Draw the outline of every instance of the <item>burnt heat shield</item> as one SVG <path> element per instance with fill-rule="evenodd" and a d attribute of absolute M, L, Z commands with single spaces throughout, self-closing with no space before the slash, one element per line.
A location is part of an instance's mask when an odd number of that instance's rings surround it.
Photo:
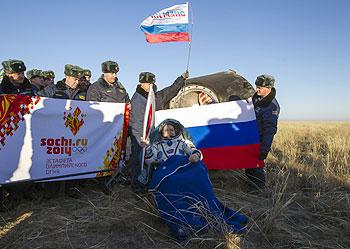
<path fill-rule="evenodd" d="M 188 79 L 185 85 L 174 98 L 169 101 L 168 108 L 172 108 L 189 107 L 195 105 L 201 105 L 246 99 L 252 97 L 255 91 L 252 85 L 244 78 L 231 69 L 227 71 Z"/>

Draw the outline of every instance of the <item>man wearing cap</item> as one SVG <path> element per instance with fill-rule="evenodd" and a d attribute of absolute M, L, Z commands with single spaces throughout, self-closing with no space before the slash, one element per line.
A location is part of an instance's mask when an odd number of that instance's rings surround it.
<path fill-rule="evenodd" d="M 65 79 L 58 81 L 56 85 L 53 84 L 46 87 L 42 90 L 38 92 L 38 96 L 46 97 L 63 99 L 82 100 L 86 100 L 86 92 L 85 92 L 78 88 L 79 79 L 83 76 L 83 69 L 78 66 L 74 65 L 67 64 L 64 71 Z"/>
<path fill-rule="evenodd" d="M 147 101 L 148 94 L 151 87 L 154 89 L 155 95 L 156 110 L 161 110 L 165 108 L 166 103 L 168 103 L 172 98 L 176 96 L 178 92 L 184 85 L 186 80 L 189 76 L 188 70 L 176 79 L 172 85 L 163 89 L 159 91 L 156 91 L 156 84 L 155 86 L 156 79 L 154 74 L 150 72 L 144 72 L 140 73 L 139 78 L 139 83 L 136 88 L 136 91 L 132 97 L 131 102 L 130 129 L 129 127 L 131 142 L 131 154 L 129 162 L 129 166 L 131 177 L 132 190 L 137 193 L 141 191 L 144 186 L 138 182 L 137 178 L 140 173 L 141 169 L 141 160 L 140 162 L 142 148 L 140 144 L 140 139 L 142 135 L 143 129 L 143 124 L 145 109 Z"/>
<path fill-rule="evenodd" d="M 130 102 L 129 96 L 126 91 L 123 85 L 118 81 L 117 74 L 119 70 L 119 67 L 117 63 L 113 61 L 106 61 L 101 64 L 103 74 L 97 81 L 90 86 L 87 92 L 87 101 L 111 102 L 124 103 Z"/>
<path fill-rule="evenodd" d="M 9 60 L 7 61 L 3 61 L 2 63 L 4 74 L 0 84 L 0 94 L 25 94 L 23 95 L 33 96 L 33 89 L 31 84 L 24 74 L 26 67 L 23 61 L 19 60 Z M 9 186 L 0 186 L 0 211 L 8 210 L 5 204 L 7 202 L 13 203 L 19 201 L 23 197 L 31 199 L 34 196 L 32 195 L 33 185 L 30 183 L 16 183 L 15 185 Z M 3 195 L 7 192 L 10 195 Z"/>
<path fill-rule="evenodd" d="M 55 84 L 54 83 L 55 75 L 53 71 L 51 70 L 47 70 L 49 71 L 43 71 L 42 73 L 43 79 L 43 83 L 45 87 L 51 85 Z"/>
<path fill-rule="evenodd" d="M 274 136 L 277 131 L 277 126 L 280 109 L 279 105 L 275 97 L 276 93 L 274 86 L 275 80 L 273 76 L 264 74 L 257 77 L 255 84 L 256 86 L 256 92 L 252 98 L 255 110 L 260 140 L 260 147 L 259 160 L 263 161 L 266 159 L 269 152 L 270 151 Z M 255 168 L 251 169 L 246 169 L 245 171 L 248 178 L 255 184 L 257 188 L 262 189 L 265 187 L 265 172 L 263 168 Z"/>
<path fill-rule="evenodd" d="M 38 92 L 38 95 L 44 97 L 56 98 L 60 99 L 85 100 L 86 98 L 86 92 L 85 92 L 78 88 L 79 80 L 83 75 L 83 69 L 76 65 L 66 64 L 64 71 L 65 77 L 62 81 L 58 81 L 56 85 L 53 84 L 46 87 L 41 91 Z M 67 195 L 73 198 L 79 198 L 81 195 L 77 188 L 77 181 L 67 181 L 65 185 L 65 190 Z M 48 183 L 45 183 L 45 187 L 48 192 L 47 194 L 47 198 L 50 198 L 59 190 L 60 184 L 59 182 L 52 182 Z"/>
<path fill-rule="evenodd" d="M 6 61 L 3 61 L 2 64 L 5 74 L 0 84 L 0 94 L 24 94 L 26 95 L 33 96 L 33 91 L 32 86 L 28 79 L 24 76 L 24 73 L 26 69 L 26 67 L 23 61 L 19 60 L 10 60 Z"/>
<path fill-rule="evenodd" d="M 91 77 L 92 75 L 90 70 L 88 69 L 84 69 L 83 71 L 83 75 L 86 80 L 90 83 Z"/>
<path fill-rule="evenodd" d="M 83 91 L 87 92 L 89 87 L 91 86 L 90 80 L 91 78 L 91 71 L 88 69 L 84 69 L 83 71 L 83 75 L 80 79 L 79 81 L 79 85 L 78 87 Z"/>
<path fill-rule="evenodd" d="M 37 69 L 34 69 L 27 71 L 26 75 L 31 84 L 32 84 L 34 93 L 36 94 L 37 92 L 41 90 L 45 87 L 43 78 L 42 73 L 42 71 Z"/>

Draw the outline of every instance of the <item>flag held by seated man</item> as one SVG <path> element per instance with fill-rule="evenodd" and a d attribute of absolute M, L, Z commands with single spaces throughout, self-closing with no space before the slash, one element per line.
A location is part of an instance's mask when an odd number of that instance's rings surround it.
<path fill-rule="evenodd" d="M 190 41 L 190 38 L 188 24 L 188 3 L 173 6 L 162 10 L 150 16 L 142 22 L 140 28 L 145 33 L 146 37 L 146 41 L 150 43 L 170 42 L 185 41 Z"/>

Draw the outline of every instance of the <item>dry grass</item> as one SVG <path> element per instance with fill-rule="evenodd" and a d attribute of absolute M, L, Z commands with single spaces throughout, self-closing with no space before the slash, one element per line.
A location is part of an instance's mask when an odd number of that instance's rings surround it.
<path fill-rule="evenodd" d="M 9 212 L 0 213 L 0 248 L 207 248 L 336 248 L 341 249 L 350 248 L 350 123 L 281 122 L 272 152 L 269 156 L 267 164 L 268 189 L 263 192 L 250 192 L 246 184 L 247 179 L 242 171 L 218 171 L 210 173 L 215 190 L 219 198 L 230 207 L 237 209 L 250 217 L 251 221 L 247 233 L 243 236 L 225 233 L 225 226 L 208 234 L 196 237 L 185 243 L 179 243 L 170 238 L 165 226 L 152 206 L 150 199 L 137 197 L 126 186 L 115 187 L 114 192 L 109 196 L 104 195 L 96 186 L 82 187 L 83 198 L 77 200 L 61 197 L 48 201 L 39 200 L 28 202 L 23 201 L 17 208 Z"/>

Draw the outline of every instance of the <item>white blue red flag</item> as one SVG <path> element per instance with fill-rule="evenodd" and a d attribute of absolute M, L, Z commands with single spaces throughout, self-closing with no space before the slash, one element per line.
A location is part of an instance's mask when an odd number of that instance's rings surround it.
<path fill-rule="evenodd" d="M 190 41 L 189 29 L 188 24 L 188 3 L 173 6 L 162 10 L 150 16 L 142 22 L 140 28 L 145 33 L 146 37 L 146 41 L 150 43 L 170 42 L 185 41 Z"/>
<path fill-rule="evenodd" d="M 200 149 L 203 155 L 203 160 L 209 169 L 229 169 L 252 168 L 256 168 L 259 163 L 258 158 L 260 146 L 257 124 L 253 105 L 250 99 L 208 105 L 158 111 L 156 113 L 156 125 L 168 118 L 176 119 L 188 130 L 192 137 L 196 148 Z"/>

